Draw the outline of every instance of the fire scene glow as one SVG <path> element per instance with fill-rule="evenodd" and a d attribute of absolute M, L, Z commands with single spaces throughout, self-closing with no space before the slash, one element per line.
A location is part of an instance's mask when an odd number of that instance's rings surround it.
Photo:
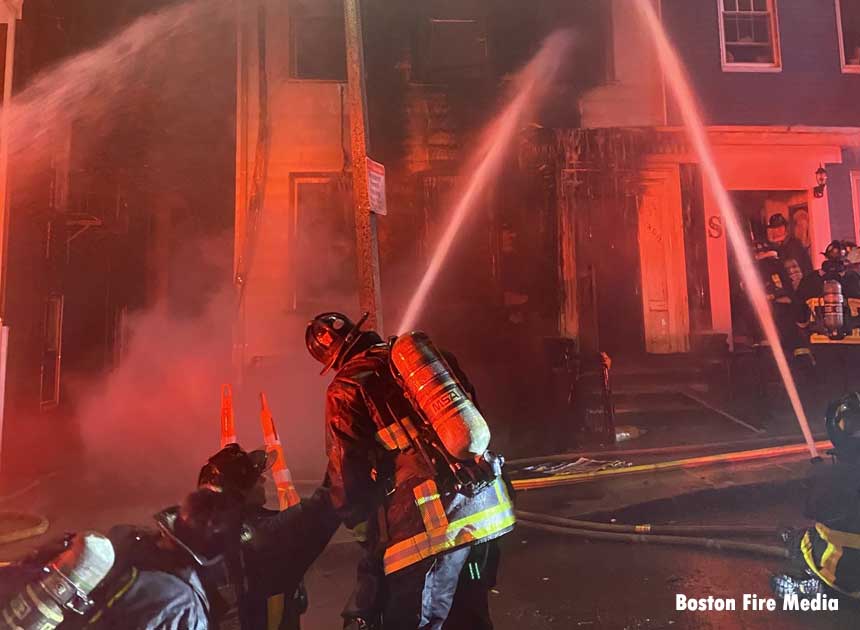
<path fill-rule="evenodd" d="M 497 178 L 504 163 L 504 159 L 525 118 L 542 101 L 571 46 L 572 38 L 571 33 L 561 31 L 552 35 L 546 40 L 538 53 L 520 73 L 514 83 L 515 95 L 509 104 L 484 132 L 478 149 L 469 163 L 471 167 L 468 182 L 454 203 L 450 218 L 417 289 L 410 300 L 405 314 L 398 329 L 398 335 L 411 330 L 415 327 L 427 298 L 466 219 L 478 205 L 482 196 Z"/>
<path fill-rule="evenodd" d="M 636 5 L 639 14 L 653 38 L 659 59 L 671 91 L 678 105 L 691 142 L 699 158 L 702 170 L 720 209 L 726 228 L 728 238 L 738 262 L 739 271 L 748 290 L 751 302 L 770 346 L 809 451 L 813 458 L 818 455 L 815 443 L 771 313 L 764 286 L 758 274 L 750 251 L 737 217 L 737 212 L 720 176 L 707 136 L 704 123 L 681 62 L 649 0 L 637 0 Z"/>

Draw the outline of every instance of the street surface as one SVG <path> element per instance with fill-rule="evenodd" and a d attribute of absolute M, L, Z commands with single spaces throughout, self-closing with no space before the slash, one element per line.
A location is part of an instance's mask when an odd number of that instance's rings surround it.
<path fill-rule="evenodd" d="M 497 589 L 490 595 L 496 630 L 620 629 L 625 630 L 746 629 L 857 628 L 860 611 L 792 613 L 778 612 L 675 612 L 675 598 L 678 593 L 697 598 L 712 596 L 737 599 L 739 609 L 744 592 L 769 597 L 769 575 L 781 566 L 778 560 L 699 549 L 590 541 L 531 530 L 521 526 L 503 540 L 503 556 Z M 597 484 L 577 485 L 519 493 L 518 503 L 524 510 L 573 516 L 591 511 L 602 511 L 622 523 L 670 523 L 771 525 L 775 528 L 802 525 L 803 484 L 798 480 L 797 471 L 784 462 L 764 461 L 728 466 L 636 476 Z M 119 492 L 112 488 L 74 483 L 77 493 L 64 492 L 63 477 L 53 476 L 24 494 L 0 503 L 1 508 L 47 515 L 53 524 L 49 534 L 91 528 L 104 530 L 121 521 L 152 526 L 150 515 L 180 493 Z M 359 549 L 342 529 L 307 575 L 311 605 L 303 627 L 307 630 L 329 630 L 340 627 L 339 613 L 352 587 Z M 9 559 L 45 541 L 46 537 L 0 547 L 0 559 Z M 757 479 L 769 481 L 761 487 L 725 487 L 729 480 L 741 485 Z M 778 544 L 776 540 L 758 538 L 754 542 Z M 619 508 L 649 500 L 644 506 Z"/>
<path fill-rule="evenodd" d="M 703 629 L 788 630 L 811 628 L 856 628 L 860 619 L 860 611 L 852 609 L 835 612 L 675 612 L 675 594 L 682 593 L 695 597 L 736 597 L 740 610 L 744 592 L 770 598 L 769 575 L 780 567 L 780 561 L 704 550 L 588 541 L 520 528 L 506 538 L 499 583 L 490 600 L 497 630 L 566 630 L 570 629 L 671 630 Z M 777 527 L 803 523 L 797 486 L 774 490 L 750 490 L 744 499 L 728 494 L 725 501 L 680 501 L 676 509 L 640 514 L 653 522 L 773 524 Z M 339 611 L 351 587 L 351 568 L 358 559 L 356 547 L 348 542 L 329 547 L 308 576 L 312 604 L 304 625 L 307 630 L 337 628 Z M 776 544 L 773 540 L 757 539 L 761 543 Z"/>

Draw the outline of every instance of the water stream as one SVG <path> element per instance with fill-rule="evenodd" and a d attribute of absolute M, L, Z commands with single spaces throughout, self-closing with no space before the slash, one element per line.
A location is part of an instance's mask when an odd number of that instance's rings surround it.
<path fill-rule="evenodd" d="M 732 200 L 722 181 L 699 109 L 684 68 L 650 0 L 636 0 L 635 5 L 646 28 L 652 36 L 668 87 L 677 103 L 692 146 L 698 157 L 705 180 L 720 209 L 729 242 L 736 257 L 740 274 L 747 289 L 752 305 L 770 346 L 787 393 L 812 458 L 819 456 L 771 311 L 764 286 L 759 274 Z"/>
<path fill-rule="evenodd" d="M 467 182 L 454 201 L 446 227 L 435 249 L 429 264 L 409 304 L 398 329 L 398 334 L 410 331 L 416 326 L 428 296 L 466 219 L 480 204 L 484 194 L 499 178 L 507 156 L 523 124 L 527 123 L 527 116 L 540 104 L 547 93 L 559 69 L 571 51 L 572 35 L 566 31 L 560 31 L 548 36 L 537 54 L 518 74 L 512 86 L 512 97 L 507 105 L 483 132 L 477 149 L 468 162 Z"/>

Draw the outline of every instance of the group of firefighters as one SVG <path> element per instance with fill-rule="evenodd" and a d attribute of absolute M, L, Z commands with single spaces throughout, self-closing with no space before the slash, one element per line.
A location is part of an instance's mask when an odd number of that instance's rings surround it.
<path fill-rule="evenodd" d="M 325 479 L 312 496 L 281 512 L 265 509 L 265 474 L 274 464 L 273 452 L 244 450 L 236 443 L 227 444 L 201 467 L 197 488 L 178 505 L 155 515 L 156 528 L 117 526 L 106 535 L 85 531 L 35 550 L 30 556 L 0 571 L 0 630 L 90 627 L 107 629 L 174 630 L 298 628 L 308 601 L 302 578 L 341 524 L 352 530 L 362 548 L 354 590 L 343 611 L 345 629 L 490 629 L 488 598 L 499 561 L 498 538 L 512 530 L 515 521 L 510 486 L 502 474 L 503 459 L 488 450 L 490 432 L 476 405 L 475 392 L 453 355 L 439 350 L 423 333 L 410 333 L 387 341 L 341 313 L 330 312 L 315 317 L 306 328 L 306 344 L 311 355 L 336 375 L 327 390 L 325 409 L 328 464 Z"/>
<path fill-rule="evenodd" d="M 860 249 L 853 242 L 833 240 L 823 253 L 824 259 L 819 269 L 814 269 L 808 251 L 796 238 L 788 235 L 787 221 L 782 214 L 774 214 L 767 223 L 767 240 L 755 243 L 755 255 L 781 341 L 786 351 L 791 352 L 799 372 L 811 375 L 824 374 L 832 381 L 839 374 L 838 388 L 844 393 L 857 387 L 856 379 L 860 374 L 855 363 L 860 365 L 860 356 L 852 358 L 860 349 Z M 829 394 L 838 393 L 835 387 Z"/>
<path fill-rule="evenodd" d="M 201 467 L 196 488 L 178 505 L 157 513 L 154 528 L 116 526 L 107 535 L 83 531 L 42 547 L 0 571 L 0 630 L 92 627 L 107 630 L 297 629 L 308 603 L 302 577 L 342 524 L 352 530 L 361 548 L 354 589 L 342 612 L 344 629 L 491 630 L 488 598 L 499 562 L 498 538 L 511 531 L 515 522 L 511 487 L 503 471 L 504 459 L 488 450 L 491 433 L 479 410 L 474 389 L 452 354 L 438 350 L 424 333 L 410 333 L 386 340 L 339 312 L 319 314 L 308 324 L 305 339 L 309 353 L 334 375 L 325 400 L 327 472 L 314 494 L 281 511 L 266 510 L 265 473 L 275 465 L 277 450 L 244 451 L 236 442 L 228 443 Z M 772 579 L 775 592 L 812 596 L 827 589 L 860 600 L 860 394 L 854 393 L 833 402 L 826 416 L 837 459 L 806 509 L 816 526 L 786 536 L 795 565 Z M 775 233 L 773 242 L 757 249 L 778 326 L 785 339 L 800 329 L 833 340 L 857 334 L 860 276 L 854 268 L 857 249 L 836 241 L 829 246 L 818 272 Z M 795 356 L 804 356 L 805 343 L 795 344 Z M 810 268 L 805 274 L 792 271 L 806 263 Z"/>

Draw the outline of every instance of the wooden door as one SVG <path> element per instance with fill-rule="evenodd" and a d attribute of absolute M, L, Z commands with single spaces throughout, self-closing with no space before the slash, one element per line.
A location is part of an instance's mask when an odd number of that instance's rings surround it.
<path fill-rule="evenodd" d="M 690 347 L 689 314 L 679 169 L 676 165 L 665 169 L 655 170 L 644 173 L 639 202 L 639 246 L 646 352 L 662 354 L 688 352 Z"/>

